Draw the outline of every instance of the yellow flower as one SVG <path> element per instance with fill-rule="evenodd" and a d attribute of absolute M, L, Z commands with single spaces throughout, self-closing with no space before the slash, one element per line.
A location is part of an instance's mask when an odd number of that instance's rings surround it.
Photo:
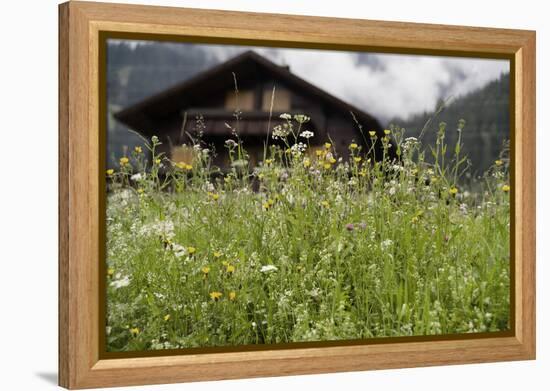
<path fill-rule="evenodd" d="M 127 157 L 123 157 L 119 159 L 119 162 L 121 166 L 123 166 L 129 163 L 129 159 Z"/>
<path fill-rule="evenodd" d="M 367 173 L 366 169 L 361 169 L 361 171 L 359 173 L 360 176 L 364 177 L 368 174 Z"/>
<path fill-rule="evenodd" d="M 262 204 L 262 205 L 265 210 L 267 210 L 273 205 L 271 204 L 267 201 Z"/>
<path fill-rule="evenodd" d="M 232 291 L 229 294 L 229 300 L 231 301 L 235 300 L 236 296 L 236 292 Z"/>
<path fill-rule="evenodd" d="M 166 314 L 163 319 L 165 320 L 163 321 L 168 321 L 170 318 L 171 317 L 170 314 Z"/>
<path fill-rule="evenodd" d="M 384 132 L 385 135 L 390 135 L 391 133 L 391 131 L 387 129 L 385 129 Z"/>
<path fill-rule="evenodd" d="M 135 328 L 131 328 L 129 331 L 131 335 L 135 337 L 136 336 L 140 333 L 140 329 L 136 327 Z"/>
<path fill-rule="evenodd" d="M 264 174 L 260 173 L 258 176 L 258 177 L 261 181 L 265 176 Z"/>
<path fill-rule="evenodd" d="M 338 161 L 333 157 L 332 156 L 329 160 L 330 165 L 331 164 L 334 164 Z"/>
<path fill-rule="evenodd" d="M 187 250 L 189 255 L 194 255 L 192 254 L 196 253 L 196 248 L 191 246 L 192 247 L 188 247 Z"/>
<path fill-rule="evenodd" d="M 329 206 L 329 202 L 327 201 L 322 201 L 321 204 L 322 206 L 328 208 Z"/>
<path fill-rule="evenodd" d="M 142 153 L 142 149 L 141 146 L 135 146 L 134 151 L 137 153 Z"/>
<path fill-rule="evenodd" d="M 221 298 L 223 294 L 221 292 L 217 291 L 212 291 L 214 292 L 210 292 L 210 294 L 209 294 L 212 300 L 217 301 Z"/>
<path fill-rule="evenodd" d="M 310 162 L 309 158 L 305 158 L 307 159 L 304 159 L 303 164 L 305 168 L 310 167 L 311 165 L 311 160 Z"/>
<path fill-rule="evenodd" d="M 155 161 L 155 164 L 159 165 L 161 163 L 161 159 L 157 159 L 159 158 L 155 159 L 154 163 Z"/>
<path fill-rule="evenodd" d="M 115 270 L 113 269 L 115 268 L 108 268 L 107 271 L 107 275 L 109 276 L 113 276 Z"/>
<path fill-rule="evenodd" d="M 185 167 L 185 169 L 189 171 L 193 169 L 193 166 L 190 164 L 186 164 Z"/>
<path fill-rule="evenodd" d="M 112 169 L 108 169 L 107 171 L 106 169 L 106 173 L 108 176 L 112 176 L 114 174 L 114 170 Z"/>
<path fill-rule="evenodd" d="M 330 169 L 331 168 L 331 164 L 330 163 L 326 163 L 322 166 L 326 169 Z"/>
<path fill-rule="evenodd" d="M 216 258 L 220 258 L 222 255 L 222 253 L 218 251 L 214 251 L 213 256 Z"/>
<path fill-rule="evenodd" d="M 220 197 L 218 193 L 215 193 L 209 192 L 207 193 L 210 198 L 215 201 L 217 201 L 219 198 Z"/>
<path fill-rule="evenodd" d="M 274 205 L 275 201 L 274 200 L 270 198 L 270 199 L 267 200 L 267 202 L 270 206 Z"/>
<path fill-rule="evenodd" d="M 431 182 L 436 183 L 438 180 L 438 178 L 434 176 L 433 175 L 430 179 Z"/>
<path fill-rule="evenodd" d="M 324 151 L 322 150 L 316 150 L 315 152 L 317 157 L 319 157 L 323 155 L 324 153 Z"/>
<path fill-rule="evenodd" d="M 274 159 L 266 159 L 265 162 L 266 165 L 271 165 L 273 163 Z"/>
<path fill-rule="evenodd" d="M 206 266 L 201 269 L 202 273 L 205 273 L 203 274 L 208 275 L 209 271 L 210 271 L 210 267 Z"/>
<path fill-rule="evenodd" d="M 500 160 L 496 160 L 495 163 L 496 166 L 500 166 L 503 165 L 503 161 L 499 159 Z"/>
<path fill-rule="evenodd" d="M 419 217 L 415 216 L 411 219 L 411 223 L 415 224 L 416 223 L 417 223 L 419 219 L 417 218 Z"/>
<path fill-rule="evenodd" d="M 505 184 L 506 185 L 503 185 L 501 189 L 502 189 L 502 191 L 506 193 L 510 191 L 510 186 Z"/>
<path fill-rule="evenodd" d="M 374 131 L 369 131 L 369 134 L 371 137 L 375 137 L 376 136 L 376 132 Z"/>
<path fill-rule="evenodd" d="M 227 265 L 226 269 L 227 273 L 231 273 L 230 274 L 234 273 L 235 269 L 235 266 L 231 265 Z"/>
<path fill-rule="evenodd" d="M 359 163 L 362 159 L 361 157 L 354 157 L 354 159 L 355 163 Z"/>
<path fill-rule="evenodd" d="M 449 193 L 454 196 L 455 195 L 458 193 L 458 189 L 457 188 L 453 186 L 453 188 L 452 186 L 449 190 Z"/>
<path fill-rule="evenodd" d="M 227 261 L 222 261 L 222 265 L 227 267 L 229 264 L 229 262 Z"/>
<path fill-rule="evenodd" d="M 355 143 L 351 143 L 349 146 L 350 149 L 353 150 L 357 149 L 358 147 L 359 146 Z"/>
<path fill-rule="evenodd" d="M 144 189 L 142 188 L 138 188 L 137 191 L 139 194 L 143 194 L 144 193 Z"/>
<path fill-rule="evenodd" d="M 175 163 L 175 165 L 176 167 L 181 169 L 185 169 L 186 163 L 184 162 L 179 162 Z"/>
<path fill-rule="evenodd" d="M 330 149 L 332 145 L 330 144 L 332 143 L 328 143 L 328 142 L 324 144 L 325 149 Z"/>

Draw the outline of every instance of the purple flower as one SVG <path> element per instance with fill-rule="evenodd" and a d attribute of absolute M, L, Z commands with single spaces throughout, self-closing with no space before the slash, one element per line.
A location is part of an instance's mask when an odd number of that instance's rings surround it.
<path fill-rule="evenodd" d="M 354 225 L 353 223 L 350 223 L 346 224 L 346 229 L 349 231 L 353 231 L 354 229 Z"/>
<path fill-rule="evenodd" d="M 367 224 L 365 222 L 361 222 L 360 224 L 359 222 L 359 227 L 364 230 L 365 228 L 366 230 Z"/>

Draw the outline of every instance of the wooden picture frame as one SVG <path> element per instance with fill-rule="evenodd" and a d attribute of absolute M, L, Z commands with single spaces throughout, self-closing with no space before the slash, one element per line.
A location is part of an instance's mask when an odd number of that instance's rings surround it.
<path fill-rule="evenodd" d="M 59 6 L 59 385 L 70 389 L 302 374 L 533 359 L 535 352 L 535 32 L 518 30 L 267 14 L 69 1 Z M 317 347 L 308 346 L 255 351 L 214 352 L 197 354 L 124 358 L 104 358 L 100 348 L 102 322 L 99 295 L 101 288 L 100 244 L 104 237 L 100 228 L 100 215 L 104 202 L 99 195 L 104 184 L 102 164 L 104 136 L 100 131 L 101 106 L 100 97 L 104 90 L 100 83 L 99 62 L 101 58 L 100 37 L 103 32 L 149 34 L 174 40 L 199 39 L 203 42 L 260 44 L 270 46 L 355 49 L 386 52 L 452 55 L 511 59 L 512 109 L 510 115 L 513 132 L 512 214 L 514 221 L 511 228 L 513 268 L 511 274 L 513 331 L 508 334 L 496 337 L 444 339 L 438 338 L 410 340 L 395 338 L 379 343 Z"/>

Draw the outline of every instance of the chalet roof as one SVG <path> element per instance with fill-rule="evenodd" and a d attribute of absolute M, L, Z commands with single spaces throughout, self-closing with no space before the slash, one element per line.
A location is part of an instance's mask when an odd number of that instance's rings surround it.
<path fill-rule="evenodd" d="M 350 115 L 351 110 L 361 124 L 380 129 L 378 121 L 367 113 L 319 88 L 289 71 L 287 67 L 280 66 L 253 51 L 247 51 L 222 63 L 212 67 L 176 85 L 126 108 L 115 114 L 115 118 L 132 128 L 145 134 L 150 134 L 155 131 L 154 127 L 161 121 L 175 115 L 179 116 L 182 109 L 191 107 L 198 96 L 213 96 L 217 93 L 223 93 L 228 90 L 234 88 L 233 79 L 227 77 L 229 72 L 233 72 L 237 75 L 238 83 L 246 82 L 247 75 L 253 74 L 259 70 L 266 72 L 275 78 L 282 81 L 289 88 L 295 89 L 304 95 L 320 101 L 346 116 Z"/>

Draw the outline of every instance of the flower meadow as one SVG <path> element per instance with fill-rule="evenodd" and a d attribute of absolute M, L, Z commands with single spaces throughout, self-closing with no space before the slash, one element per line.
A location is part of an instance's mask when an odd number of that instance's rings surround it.
<path fill-rule="evenodd" d="M 346 157 L 338 155 L 330 140 L 312 147 L 307 115 L 282 114 L 283 123 L 269 130 L 261 161 L 253 168 L 237 129 L 231 128 L 223 151 L 216 151 L 198 137 L 191 140 L 192 159 L 184 162 L 172 161 L 161 152 L 157 136 L 119 160 L 118 168 L 107 170 L 106 263 L 107 315 L 106 333 L 107 351 L 133 351 L 389 337 L 502 331 L 510 328 L 510 191 L 507 155 L 504 151 L 487 173 L 477 178 L 468 177 L 468 159 L 461 154 L 461 141 L 452 146 L 445 144 L 446 124 L 440 123 L 435 145 L 425 146 L 420 138 L 408 137 L 405 130 L 394 126 L 382 134 L 365 130 L 364 139 L 350 143 Z M 227 153 L 230 163 L 225 169 L 213 166 L 214 154 Z M 467 131 L 463 120 L 455 131 Z M 374 144 L 381 148 L 376 154 Z"/>

